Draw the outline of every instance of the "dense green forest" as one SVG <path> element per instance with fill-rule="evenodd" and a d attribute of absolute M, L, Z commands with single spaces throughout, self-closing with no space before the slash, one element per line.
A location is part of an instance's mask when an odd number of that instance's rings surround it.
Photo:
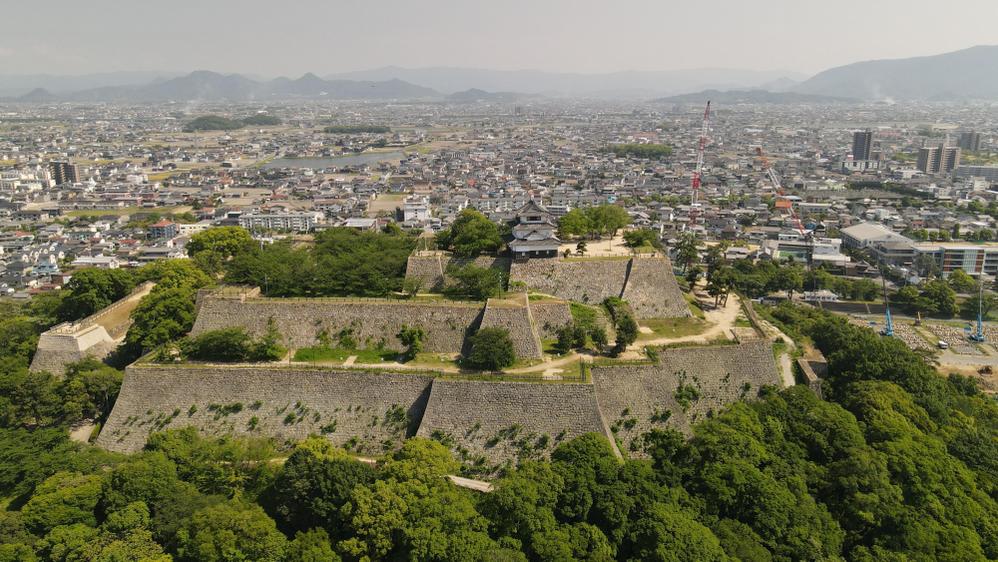
<path fill-rule="evenodd" d="M 463 470 L 442 443 L 414 438 L 373 468 L 316 437 L 288 449 L 265 439 L 205 438 L 191 428 L 154 434 L 144 452 L 126 457 L 68 441 L 66 427 L 84 417 L 102 420 L 112 405 L 122 373 L 92 360 L 73 366 L 65 379 L 26 372 L 38 331 L 57 320 L 64 301 L 90 293 L 125 291 L 129 284 L 96 278 L 61 295 L 6 309 L 0 328 L 0 490 L 6 505 L 0 516 L 0 561 L 61 560 L 301 561 L 310 560 L 851 560 L 984 560 L 998 557 L 998 406 L 967 378 L 941 375 L 900 342 L 811 309 L 785 304 L 762 312 L 800 341 L 812 341 L 830 360 L 824 402 L 803 385 L 782 391 L 765 388 L 755 400 L 737 403 L 695 425 L 691 439 L 664 428 L 644 435 L 642 458 L 618 460 L 604 439 L 592 434 L 558 446 L 550 460 L 524 460 L 519 467 L 508 467 L 489 495 L 458 488 L 443 477 Z M 206 280 L 203 271 L 169 263 L 133 273 L 133 282 L 152 277 L 170 290 L 189 290 Z M 224 239 L 204 246 L 224 253 Z"/>
<path fill-rule="evenodd" d="M 626 143 L 624 144 L 612 144 L 606 147 L 606 152 L 612 153 L 618 157 L 633 157 L 645 159 L 659 159 L 672 155 L 672 147 L 664 144 L 652 144 Z"/>
<path fill-rule="evenodd" d="M 374 125 L 331 125 L 324 127 L 323 132 L 331 134 L 352 134 L 369 133 L 382 134 L 390 132 L 390 128 L 386 126 Z"/>
<path fill-rule="evenodd" d="M 281 120 L 273 116 L 261 114 L 257 114 L 240 119 L 234 119 L 216 115 L 210 115 L 200 116 L 192 120 L 184 125 L 184 132 L 209 131 L 224 131 L 240 129 L 246 126 L 272 126 L 281 124 Z"/>
<path fill-rule="evenodd" d="M 248 126 L 274 126 L 279 125 L 283 122 L 278 118 L 272 115 L 260 114 L 255 114 L 241 119 L 242 123 Z"/>
<path fill-rule="evenodd" d="M 264 247 L 252 246 L 237 253 L 225 265 L 225 283 L 246 284 L 260 286 L 266 295 L 284 297 L 311 296 L 384 296 L 402 289 L 407 259 L 417 243 L 414 237 L 400 232 L 390 233 L 362 232 L 351 229 L 331 229 L 316 234 L 314 246 L 296 247 L 289 241 L 275 243 Z"/>

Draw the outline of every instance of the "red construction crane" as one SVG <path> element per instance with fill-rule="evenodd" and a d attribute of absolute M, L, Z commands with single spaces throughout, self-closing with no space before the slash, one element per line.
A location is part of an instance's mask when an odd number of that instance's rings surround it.
<path fill-rule="evenodd" d="M 781 198 L 789 203 L 788 208 L 795 227 L 802 238 L 806 238 L 806 232 L 802 223 L 798 215 L 791 202 L 787 199 L 778 175 L 772 167 L 761 146 L 756 147 L 756 154 L 761 160 L 764 172 L 770 180 L 777 195 L 779 200 Z"/>
<path fill-rule="evenodd" d="M 807 244 L 807 264 L 809 268 L 813 257 L 813 233 L 808 233 L 805 229 L 793 204 L 786 196 L 782 185 L 778 175 L 772 167 L 761 146 L 756 147 L 756 153 L 762 162 L 763 170 L 770 180 L 777 195 L 777 207 L 781 208 L 780 201 L 785 202 L 784 206 L 789 212 L 794 225 L 800 236 Z"/>
<path fill-rule="evenodd" d="M 704 160 L 704 156 L 709 129 L 710 113 L 710 102 L 708 99 L 703 117 L 698 147 L 696 167 L 693 173 L 691 186 L 692 190 L 691 199 L 690 223 L 695 225 L 697 213 L 699 209 L 699 196 Z"/>

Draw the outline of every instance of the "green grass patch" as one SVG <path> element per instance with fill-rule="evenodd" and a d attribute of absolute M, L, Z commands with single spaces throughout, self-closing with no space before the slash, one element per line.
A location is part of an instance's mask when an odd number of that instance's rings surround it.
<path fill-rule="evenodd" d="M 531 358 L 519 358 L 507 369 L 514 369 L 525 368 L 534 366 L 539 365 L 543 363 L 543 359 Z"/>
<path fill-rule="evenodd" d="M 695 335 L 702 333 L 708 328 L 708 323 L 700 318 L 694 317 L 688 318 L 672 318 L 650 319 L 640 320 L 639 325 L 651 329 L 653 333 L 639 333 L 638 341 L 662 338 L 674 338 Z"/>
<path fill-rule="evenodd" d="M 774 357 L 778 358 L 781 355 L 786 351 L 786 343 L 782 341 L 778 341 L 773 344 Z"/>
<path fill-rule="evenodd" d="M 561 355 L 557 347 L 557 338 L 546 338 L 541 341 L 542 347 L 542 352 L 546 354 L 557 355 Z"/>
<path fill-rule="evenodd" d="M 320 346 L 297 349 L 294 356 L 294 361 L 311 362 L 342 362 L 351 356 L 356 356 L 355 363 L 373 364 L 397 360 L 398 353 L 394 351 L 381 349 L 350 349 L 337 347 L 335 348 Z"/>
<path fill-rule="evenodd" d="M 444 369 L 458 367 L 457 361 L 446 354 L 424 352 L 416 355 L 415 358 L 406 365 L 430 368 Z"/>
<path fill-rule="evenodd" d="M 694 317 L 701 319 L 705 319 L 705 313 L 701 307 L 699 303 L 695 297 L 689 294 L 684 294 L 684 296 L 688 302 L 689 308 Z"/>
<path fill-rule="evenodd" d="M 67 211 L 66 216 L 72 217 L 95 216 L 114 216 L 129 215 L 141 213 L 156 213 L 162 216 L 173 213 L 180 207 L 124 207 L 107 210 L 99 210 L 95 209 Z"/>

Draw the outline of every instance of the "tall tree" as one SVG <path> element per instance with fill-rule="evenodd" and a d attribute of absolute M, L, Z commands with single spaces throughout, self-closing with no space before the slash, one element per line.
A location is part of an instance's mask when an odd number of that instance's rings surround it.
<path fill-rule="evenodd" d="M 472 209 L 466 209 L 461 212 L 448 230 L 438 233 L 436 239 L 439 246 L 452 250 L 457 256 L 468 257 L 474 257 L 486 252 L 496 251 L 502 243 L 500 232 L 498 226 L 479 211 Z"/>
<path fill-rule="evenodd" d="M 690 267 L 699 261 L 699 255 L 697 241 L 695 235 L 691 233 L 683 233 L 676 245 L 676 250 L 677 262 L 683 266 L 684 275 Z"/>

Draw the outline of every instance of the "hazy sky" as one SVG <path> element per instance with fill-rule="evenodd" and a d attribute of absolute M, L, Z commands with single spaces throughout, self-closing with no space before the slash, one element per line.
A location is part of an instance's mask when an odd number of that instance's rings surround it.
<path fill-rule="evenodd" d="M 601 0 L 230 0 L 4 0 L 4 29 L 0 37 L 0 73 L 49 73 L 70 74 L 131 70 L 186 71 L 202 69 L 273 76 L 296 76 L 308 71 L 321 74 L 386 66 L 446 66 L 586 72 L 724 67 L 813 73 L 831 66 L 875 58 L 894 58 L 939 53 L 981 44 L 998 44 L 998 0 L 838 0 L 820 3 L 812 0 Z"/>

